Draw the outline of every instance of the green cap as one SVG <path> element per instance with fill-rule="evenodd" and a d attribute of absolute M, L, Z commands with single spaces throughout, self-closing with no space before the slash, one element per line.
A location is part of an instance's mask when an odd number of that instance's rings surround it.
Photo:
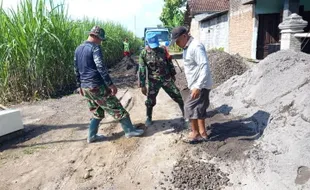
<path fill-rule="evenodd" d="M 106 40 L 105 36 L 105 32 L 102 28 L 98 26 L 94 26 L 89 33 L 89 35 L 93 35 L 97 37 L 101 40 Z"/>

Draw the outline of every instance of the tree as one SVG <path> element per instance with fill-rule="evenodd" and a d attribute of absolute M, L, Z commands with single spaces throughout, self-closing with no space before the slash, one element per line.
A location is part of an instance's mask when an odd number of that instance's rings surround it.
<path fill-rule="evenodd" d="M 164 0 L 165 2 L 161 15 L 160 14 L 160 19 L 165 27 L 172 28 L 181 25 L 183 25 L 184 21 L 184 11 L 181 10 L 182 7 L 184 7 L 187 1 L 185 0 Z"/>

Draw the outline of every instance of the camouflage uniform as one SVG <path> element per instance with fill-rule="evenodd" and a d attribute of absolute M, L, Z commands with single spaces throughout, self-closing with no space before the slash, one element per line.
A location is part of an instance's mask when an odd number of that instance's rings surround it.
<path fill-rule="evenodd" d="M 144 131 L 134 127 L 127 111 L 123 107 L 112 91 L 117 92 L 117 88 L 113 84 L 108 72 L 106 65 L 103 61 L 103 56 L 101 46 L 99 45 L 105 38 L 105 31 L 98 26 L 94 26 L 89 33 L 89 39 L 76 48 L 74 56 L 74 64 L 77 86 L 81 95 L 87 98 L 89 109 L 94 115 L 90 123 L 87 142 L 90 143 L 103 139 L 105 137 L 97 134 L 100 122 L 105 117 L 105 111 L 113 117 L 114 119 L 119 121 L 125 133 L 125 136 L 129 138 L 134 136 L 138 136 L 142 135 Z"/>
<path fill-rule="evenodd" d="M 81 46 L 78 47 L 74 58 L 75 62 L 75 68 L 76 78 L 78 85 L 81 89 L 85 98 L 87 98 L 89 110 L 94 114 L 94 118 L 100 119 L 104 119 L 104 110 L 114 118 L 114 119 L 119 120 L 127 116 L 128 114 L 119 101 L 115 96 L 112 96 L 111 91 L 108 87 L 113 84 L 107 70 L 106 65 L 103 61 L 103 57 L 101 47 L 93 43 L 88 42 L 84 42 Z M 80 56 L 84 54 L 79 51 L 87 52 L 90 56 Z M 79 58 L 84 60 L 78 60 Z M 81 67 L 79 70 L 79 65 Z M 83 71 L 83 73 L 78 71 Z"/>
<path fill-rule="evenodd" d="M 156 97 L 161 87 L 162 87 L 169 96 L 176 102 L 181 106 L 183 106 L 183 101 L 179 90 L 176 86 L 173 79 L 176 74 L 175 69 L 170 56 L 166 49 L 164 47 L 160 47 L 153 49 L 146 47 L 141 53 L 139 59 L 139 87 L 145 87 L 147 79 L 148 83 L 148 88 L 147 99 L 145 103 L 146 106 L 151 108 L 156 105 Z"/>
<path fill-rule="evenodd" d="M 105 111 L 112 116 L 115 120 L 119 120 L 127 116 L 128 116 L 128 112 L 124 109 L 120 102 L 115 96 L 111 95 L 111 93 L 110 89 L 104 86 L 99 86 L 101 87 L 89 88 L 82 88 L 82 93 L 85 98 L 87 98 L 87 101 L 89 109 L 93 114 L 94 118 L 101 119 L 105 118 Z"/>

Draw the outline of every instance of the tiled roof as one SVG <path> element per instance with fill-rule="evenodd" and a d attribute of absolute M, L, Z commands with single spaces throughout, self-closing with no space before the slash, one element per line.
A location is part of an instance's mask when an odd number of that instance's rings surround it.
<path fill-rule="evenodd" d="M 199 14 L 200 13 L 209 12 L 224 11 L 229 10 L 229 0 L 190 0 L 188 1 L 191 15 Z"/>

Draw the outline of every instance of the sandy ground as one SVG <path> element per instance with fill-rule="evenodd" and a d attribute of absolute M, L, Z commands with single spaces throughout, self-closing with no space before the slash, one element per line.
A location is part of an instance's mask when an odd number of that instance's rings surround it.
<path fill-rule="evenodd" d="M 238 180 L 244 184 L 243 189 L 310 189 L 310 185 L 309 181 L 310 175 L 310 147 L 309 143 L 310 137 L 310 103 L 309 99 L 310 85 L 310 55 L 291 51 L 280 51 L 267 57 L 256 66 L 240 76 L 233 77 L 213 91 L 212 98 L 214 104 L 218 106 L 223 104 L 227 104 L 232 107 L 231 114 L 245 118 L 250 118 L 252 122 L 246 121 L 245 124 L 252 128 L 253 132 L 259 134 L 255 139 L 253 148 L 245 153 L 248 158 L 241 162 L 237 162 L 231 167 L 227 169 L 235 174 L 230 177 L 233 182 Z"/>
<path fill-rule="evenodd" d="M 22 136 L 5 141 L 0 144 L 0 189 L 6 190 L 27 189 L 75 189 L 79 190 L 98 189 L 122 189 L 126 190 L 147 189 L 272 189 L 310 189 L 309 150 L 305 144 L 306 136 L 310 134 L 308 129 L 296 128 L 297 132 L 291 133 L 288 140 L 285 135 L 289 132 L 286 127 L 281 128 L 281 138 L 276 138 L 280 119 L 275 116 L 271 109 L 263 109 L 250 101 L 243 101 L 232 92 L 237 88 L 234 84 L 236 79 L 232 79 L 225 84 L 212 92 L 212 104 L 208 111 L 209 118 L 207 119 L 210 141 L 195 145 L 184 144 L 181 139 L 189 133 L 181 119 L 181 114 L 177 105 L 161 90 L 157 99 L 157 104 L 154 110 L 154 125 L 148 128 L 143 137 L 126 139 L 118 123 L 113 122 L 112 118 L 108 116 L 102 121 L 99 132 L 107 136 L 107 140 L 91 144 L 86 144 L 87 129 L 91 116 L 87 108 L 85 100 L 80 96 L 75 94 L 57 99 L 21 104 L 13 107 L 21 110 L 26 130 Z M 129 111 L 133 122 L 142 128 L 145 118 L 145 98 L 136 87 L 131 76 L 118 74 L 113 75 L 118 78 L 116 85 L 120 87 L 118 96 Z M 293 142 L 297 137 L 300 141 Z M 242 93 L 248 93 L 246 88 Z M 297 136 L 298 132 L 304 136 Z M 304 147 L 299 150 L 298 145 Z M 294 146 L 288 147 L 291 142 Z"/>
<path fill-rule="evenodd" d="M 119 126 L 108 117 L 100 127 L 100 133 L 109 136 L 107 141 L 90 144 L 86 143 L 87 126 L 91 116 L 88 112 L 85 101 L 78 95 L 73 95 L 56 100 L 49 100 L 19 107 L 23 114 L 26 131 L 25 136 L 8 142 L 1 146 L 0 165 L 1 177 L 0 189 L 89 189 L 93 188 L 104 189 L 143 189 L 155 186 L 156 181 L 160 180 L 160 170 L 167 170 L 180 153 L 180 146 L 174 141 L 176 134 L 166 135 L 162 133 L 172 125 L 180 122 L 180 114 L 176 106 L 165 94 L 161 94 L 156 110 L 166 110 L 165 112 L 155 111 L 155 126 L 148 130 L 143 138 L 125 139 Z M 137 89 L 131 89 L 124 94 L 123 105 L 129 102 L 128 107 L 134 123 L 142 123 L 144 119 L 144 110 L 143 97 Z M 89 169 L 90 176 L 86 177 Z M 125 93 L 123 89 L 119 94 Z"/>

